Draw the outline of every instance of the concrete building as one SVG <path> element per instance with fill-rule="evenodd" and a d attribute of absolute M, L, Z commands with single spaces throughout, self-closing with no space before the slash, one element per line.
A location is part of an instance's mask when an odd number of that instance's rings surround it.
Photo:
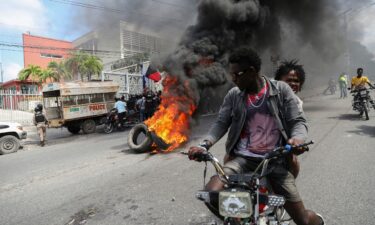
<path fill-rule="evenodd" d="M 79 38 L 73 41 L 74 48 L 88 50 L 102 59 L 103 63 L 106 65 L 124 58 L 127 58 L 138 53 L 160 53 L 166 45 L 167 41 L 160 38 L 153 32 L 143 28 L 136 27 L 123 21 L 119 21 L 112 26 L 96 30 L 86 34 Z"/>
<path fill-rule="evenodd" d="M 168 41 L 161 38 L 153 32 L 144 28 L 137 27 L 124 21 L 120 21 L 110 26 L 90 32 L 73 41 L 74 48 L 90 51 L 101 59 L 104 65 L 104 70 L 102 79 L 107 80 L 112 80 L 120 84 L 119 96 L 120 95 L 128 96 L 132 94 L 141 94 L 143 91 L 143 83 L 144 81 L 146 86 L 153 91 L 155 84 L 151 81 L 147 80 L 143 81 L 144 68 L 149 62 L 151 54 L 158 54 L 164 51 L 167 47 Z"/>
<path fill-rule="evenodd" d="M 23 41 L 24 49 L 23 47 L 24 63 L 25 68 L 31 64 L 40 66 L 42 68 L 47 68 L 49 62 L 54 61 L 58 62 L 68 57 L 70 52 L 73 48 L 72 42 L 44 37 L 37 36 L 28 34 L 23 34 Z"/>

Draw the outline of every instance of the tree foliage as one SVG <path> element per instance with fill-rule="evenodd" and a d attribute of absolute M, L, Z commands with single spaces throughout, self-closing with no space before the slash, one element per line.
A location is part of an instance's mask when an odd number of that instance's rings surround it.
<path fill-rule="evenodd" d="M 70 57 L 60 62 L 53 61 L 49 63 L 47 69 L 43 69 L 39 66 L 34 65 L 30 65 L 19 72 L 18 77 L 19 80 L 25 80 L 30 79 L 35 82 L 39 82 L 54 81 L 58 82 L 63 79 L 78 79 L 85 80 L 83 79 L 91 80 L 93 76 L 99 77 L 103 69 L 103 65 L 100 59 L 96 56 L 81 52 L 73 52 Z"/>
<path fill-rule="evenodd" d="M 34 82 L 41 82 L 41 78 L 42 78 L 43 71 L 40 66 L 33 65 L 29 65 L 28 67 L 21 70 L 18 75 L 18 79 L 22 81 L 29 79 L 33 81 Z"/>

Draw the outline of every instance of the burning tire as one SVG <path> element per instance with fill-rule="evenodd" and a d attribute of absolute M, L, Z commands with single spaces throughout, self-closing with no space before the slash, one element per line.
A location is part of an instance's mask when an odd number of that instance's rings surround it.
<path fill-rule="evenodd" d="M 133 127 L 130 131 L 128 137 L 128 144 L 131 149 L 138 153 L 143 153 L 147 152 L 151 150 L 152 142 L 153 144 L 152 138 L 148 129 L 146 125 L 142 123 L 143 124 L 138 124 Z M 145 136 L 143 140 L 139 140 L 139 136 L 142 132 Z"/>

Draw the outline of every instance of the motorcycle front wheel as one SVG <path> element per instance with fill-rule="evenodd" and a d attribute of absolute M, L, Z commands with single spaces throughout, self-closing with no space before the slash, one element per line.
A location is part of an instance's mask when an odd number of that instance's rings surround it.
<path fill-rule="evenodd" d="M 108 123 L 107 125 L 107 122 L 104 126 L 104 132 L 108 134 L 113 132 L 114 127 L 112 123 Z"/>
<path fill-rule="evenodd" d="M 366 103 L 363 108 L 364 110 L 366 120 L 369 120 L 368 109 Z"/>

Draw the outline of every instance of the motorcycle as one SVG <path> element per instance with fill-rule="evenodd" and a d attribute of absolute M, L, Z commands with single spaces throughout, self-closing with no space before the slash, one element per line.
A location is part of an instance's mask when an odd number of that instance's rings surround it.
<path fill-rule="evenodd" d="M 129 110 L 125 115 L 122 121 L 120 122 L 118 115 L 118 111 L 115 107 L 108 112 L 104 124 L 104 132 L 108 134 L 113 132 L 116 129 L 120 131 L 124 130 L 125 128 L 133 126 L 136 124 L 140 123 L 139 116 L 139 112 L 138 112 L 134 110 Z"/>
<path fill-rule="evenodd" d="M 289 225 L 291 219 L 285 219 L 286 211 L 283 206 L 285 203 L 285 197 L 274 194 L 267 179 L 268 169 L 268 165 L 271 160 L 282 157 L 288 154 L 293 150 L 298 149 L 305 151 L 309 150 L 308 146 L 314 143 L 312 141 L 296 146 L 286 145 L 275 149 L 266 155 L 252 174 L 244 174 L 226 175 L 222 166 L 217 159 L 211 153 L 206 150 L 203 153 L 195 155 L 198 161 L 202 161 L 206 163 L 204 175 L 204 181 L 207 168 L 207 162 L 211 163 L 215 169 L 218 176 L 225 184 L 225 188 L 221 191 L 197 191 L 196 198 L 204 202 L 210 211 L 224 221 L 224 225 Z M 183 152 L 181 153 L 186 155 L 189 153 Z"/>
<path fill-rule="evenodd" d="M 370 98 L 371 100 L 369 93 L 370 93 L 369 89 L 363 87 L 363 88 L 358 89 L 354 90 L 351 91 L 353 97 L 352 106 L 354 111 L 358 111 L 360 113 L 360 117 L 362 117 L 364 113 L 365 115 L 365 119 L 369 121 L 369 117 L 368 113 L 370 109 Z"/>

